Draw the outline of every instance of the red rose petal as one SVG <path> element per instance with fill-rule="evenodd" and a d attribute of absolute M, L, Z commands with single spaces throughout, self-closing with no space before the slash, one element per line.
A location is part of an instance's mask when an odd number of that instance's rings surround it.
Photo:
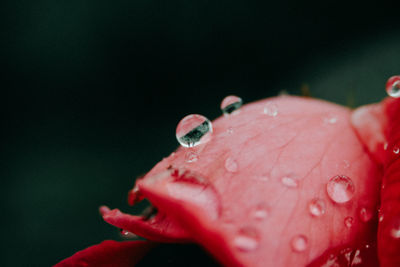
<path fill-rule="evenodd" d="M 138 263 L 140 259 L 156 244 L 145 241 L 131 241 L 119 242 L 108 240 L 96 245 L 92 246 L 76 253 L 70 257 L 56 264 L 55 267 L 73 267 L 77 266 L 86 267 L 131 267 Z"/>

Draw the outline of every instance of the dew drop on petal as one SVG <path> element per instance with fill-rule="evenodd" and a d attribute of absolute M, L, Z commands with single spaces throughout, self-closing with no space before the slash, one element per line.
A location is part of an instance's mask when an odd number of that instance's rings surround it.
<path fill-rule="evenodd" d="M 227 130 L 228 135 L 229 134 L 233 134 L 234 133 L 234 129 L 231 127 L 230 126 Z"/>
<path fill-rule="evenodd" d="M 269 209 L 268 205 L 264 204 L 265 203 L 261 203 L 257 205 L 256 206 L 251 212 L 251 217 L 258 221 L 262 221 L 266 219 L 268 217 L 269 213 Z"/>
<path fill-rule="evenodd" d="M 384 215 L 383 214 L 379 216 L 379 222 L 382 222 L 384 219 Z"/>
<path fill-rule="evenodd" d="M 393 148 L 393 153 L 395 154 L 399 154 L 400 153 L 400 149 L 396 144 Z"/>
<path fill-rule="evenodd" d="M 328 195 L 331 199 L 333 201 L 336 203 L 340 204 L 345 203 L 349 201 L 353 198 L 355 190 L 355 187 L 352 180 L 348 177 L 344 175 L 339 175 L 332 177 L 327 184 L 326 188 L 327 190 Z"/>
<path fill-rule="evenodd" d="M 308 246 L 308 240 L 306 236 L 302 235 L 296 235 L 291 241 L 291 246 L 293 251 L 298 252 L 302 252 L 306 250 Z"/>
<path fill-rule="evenodd" d="M 239 110 L 242 105 L 243 102 L 241 98 L 233 95 L 231 95 L 226 97 L 225 97 L 221 103 L 220 107 L 222 112 L 224 115 L 228 115 L 234 112 Z"/>
<path fill-rule="evenodd" d="M 268 103 L 264 106 L 263 113 L 267 115 L 272 117 L 276 117 L 278 114 L 278 108 L 276 104 L 274 103 L 268 102 L 270 103 Z"/>
<path fill-rule="evenodd" d="M 391 237 L 396 239 L 400 239 L 400 219 L 398 218 L 397 218 L 393 221 L 390 232 Z"/>
<path fill-rule="evenodd" d="M 188 151 L 185 155 L 185 161 L 188 163 L 192 163 L 197 161 L 198 160 L 198 156 L 196 152 L 194 151 Z"/>
<path fill-rule="evenodd" d="M 281 178 L 281 181 L 283 185 L 290 188 L 294 188 L 298 187 L 298 181 L 290 176 L 285 176 Z"/>
<path fill-rule="evenodd" d="M 354 222 L 354 221 L 353 217 L 349 217 L 351 216 L 347 217 L 344 219 L 344 223 L 347 228 L 351 228 L 353 226 Z"/>
<path fill-rule="evenodd" d="M 205 117 L 201 115 L 196 114 L 192 114 L 183 118 L 178 124 L 176 131 L 176 137 L 179 143 L 184 147 L 192 147 L 208 142 L 211 138 L 213 130 L 211 122 Z"/>
<path fill-rule="evenodd" d="M 313 216 L 318 217 L 322 216 L 325 212 L 325 202 L 321 199 L 315 198 L 310 201 L 308 206 L 310 214 Z"/>
<path fill-rule="evenodd" d="M 121 228 L 120 233 L 123 238 L 129 238 L 127 239 L 132 238 L 137 238 L 137 235 L 133 234 L 133 233 L 123 229 L 122 230 Z"/>
<path fill-rule="evenodd" d="M 251 227 L 246 227 L 248 228 L 244 228 L 240 229 L 236 236 L 234 238 L 233 243 L 235 247 L 239 250 L 244 252 L 248 252 L 253 251 L 257 249 L 259 245 L 259 235 L 256 229 Z"/>
<path fill-rule="evenodd" d="M 387 94 L 391 97 L 396 98 L 400 97 L 400 76 L 394 76 L 390 78 L 389 78 L 386 84 L 386 90 Z"/>
<path fill-rule="evenodd" d="M 361 221 L 366 222 L 370 221 L 372 218 L 374 214 L 373 213 L 371 209 L 364 207 L 360 209 L 359 216 Z"/>
<path fill-rule="evenodd" d="M 237 172 L 238 168 L 237 162 L 233 159 L 233 158 L 229 157 L 225 160 L 225 169 L 229 172 L 233 172 L 231 173 Z"/>

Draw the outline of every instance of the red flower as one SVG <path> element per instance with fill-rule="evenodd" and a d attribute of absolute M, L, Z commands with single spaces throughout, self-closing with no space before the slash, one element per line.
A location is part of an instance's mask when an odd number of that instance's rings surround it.
<path fill-rule="evenodd" d="M 378 266 L 376 255 L 376 243 L 380 187 L 384 165 L 387 190 L 382 195 L 382 204 L 381 212 L 385 217 L 378 237 L 382 266 L 398 266 L 400 229 L 399 223 L 399 237 L 387 241 L 389 230 L 393 230 L 393 214 L 399 211 L 398 197 L 393 197 L 400 189 L 392 187 L 397 173 L 395 158 L 386 156 L 398 141 L 397 125 L 400 106 L 397 100 L 388 100 L 382 104 L 363 107 L 354 112 L 344 107 L 317 100 L 295 97 L 282 96 L 245 105 L 238 111 L 213 121 L 213 133 L 210 141 L 191 148 L 180 148 L 155 166 L 146 176 L 139 180 L 129 194 L 129 201 L 132 205 L 146 197 L 158 211 L 151 214 L 136 216 L 102 207 L 101 212 L 106 222 L 155 242 L 197 242 L 225 266 Z M 132 266 L 155 244 L 147 241 L 116 242 L 106 241 L 84 250 L 61 262 L 56 266 Z M 389 146 L 384 144 L 389 139 Z"/>

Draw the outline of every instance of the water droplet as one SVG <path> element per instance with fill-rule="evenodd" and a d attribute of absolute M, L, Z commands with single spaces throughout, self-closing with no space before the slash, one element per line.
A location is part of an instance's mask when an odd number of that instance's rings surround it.
<path fill-rule="evenodd" d="M 383 146 L 383 149 L 386 151 L 388 148 L 388 144 L 386 141 Z"/>
<path fill-rule="evenodd" d="M 202 144 L 208 142 L 211 138 L 213 130 L 211 122 L 205 117 L 201 115 L 196 114 L 192 114 L 185 117 L 180 121 L 176 129 L 176 137 L 179 143 L 184 147 L 191 147 Z"/>
<path fill-rule="evenodd" d="M 242 105 L 243 102 L 241 98 L 233 95 L 231 95 L 226 97 L 225 97 L 221 103 L 220 108 L 224 115 L 228 115 L 234 112 L 239 110 L 239 109 Z"/>
<path fill-rule="evenodd" d="M 196 162 L 198 160 L 198 156 L 196 152 L 194 151 L 188 151 L 185 155 L 185 161 L 188 163 Z"/>
<path fill-rule="evenodd" d="M 327 187 L 326 187 L 328 195 L 334 202 L 340 204 L 345 203 L 349 201 L 353 198 L 355 190 L 355 187 L 352 180 L 348 177 L 344 175 L 339 175 L 332 177 L 327 184 Z"/>
<path fill-rule="evenodd" d="M 263 175 L 254 175 L 253 178 L 255 180 L 266 182 L 269 181 L 269 176 L 265 174 L 261 174 Z"/>
<path fill-rule="evenodd" d="M 244 228 L 240 229 L 238 233 L 235 237 L 233 241 L 234 246 L 241 251 L 246 252 L 253 251 L 258 248 L 259 244 L 259 235 L 256 229 L 251 227 L 246 227 L 248 228 Z"/>
<path fill-rule="evenodd" d="M 228 172 L 232 172 L 233 173 L 237 171 L 238 170 L 238 166 L 236 161 L 233 158 L 229 157 L 225 160 L 225 168 Z"/>
<path fill-rule="evenodd" d="M 374 214 L 373 214 L 372 210 L 364 207 L 360 209 L 359 216 L 361 220 L 361 221 L 366 222 L 370 221 L 372 218 Z"/>
<path fill-rule="evenodd" d="M 384 219 L 384 215 L 383 214 L 379 216 L 379 222 L 382 222 Z"/>
<path fill-rule="evenodd" d="M 390 78 L 389 78 L 386 84 L 386 91 L 389 96 L 396 98 L 400 97 L 400 76 L 394 76 Z"/>
<path fill-rule="evenodd" d="M 281 180 L 282 184 L 286 186 L 287 187 L 291 188 L 295 188 L 298 187 L 298 181 L 290 176 L 285 176 L 281 178 Z"/>
<path fill-rule="evenodd" d="M 400 153 L 400 149 L 396 144 L 393 148 L 393 153 L 395 154 L 399 154 Z"/>
<path fill-rule="evenodd" d="M 335 124 L 337 121 L 337 117 L 331 116 L 324 118 L 324 123 L 327 124 Z"/>
<path fill-rule="evenodd" d="M 345 160 L 343 160 L 344 168 L 347 169 L 351 166 L 350 165 L 349 161 Z"/>
<path fill-rule="evenodd" d="M 325 202 L 321 199 L 315 198 L 310 201 L 308 206 L 310 214 L 313 216 L 318 217 L 322 216 L 325 212 Z"/>
<path fill-rule="evenodd" d="M 267 115 L 272 117 L 276 117 L 278 114 L 278 108 L 276 104 L 274 103 L 268 102 L 270 103 L 268 103 L 264 106 L 263 113 Z"/>
<path fill-rule="evenodd" d="M 234 132 L 233 128 L 231 127 L 230 126 L 227 130 L 228 135 L 229 134 L 233 134 Z"/>
<path fill-rule="evenodd" d="M 344 219 L 344 223 L 347 228 L 351 228 L 353 226 L 354 222 L 354 221 L 353 217 L 349 217 L 351 216 L 347 217 Z"/>
<path fill-rule="evenodd" d="M 251 217 L 255 219 L 256 220 L 261 221 L 267 218 L 269 214 L 269 209 L 268 205 L 267 205 L 263 203 L 259 203 L 251 212 Z"/>
<path fill-rule="evenodd" d="M 398 239 L 400 238 L 400 220 L 399 218 L 395 218 L 397 219 L 394 219 L 390 233 L 390 234 L 393 238 Z"/>
<path fill-rule="evenodd" d="M 129 238 L 127 239 L 133 238 L 137 238 L 138 236 L 133 233 L 123 229 L 122 230 L 121 228 L 120 233 L 123 238 Z"/>
<path fill-rule="evenodd" d="M 293 251 L 298 252 L 302 252 L 306 250 L 308 246 L 308 240 L 306 236 L 302 235 L 298 235 L 294 237 L 291 242 L 291 246 L 293 250 Z"/>

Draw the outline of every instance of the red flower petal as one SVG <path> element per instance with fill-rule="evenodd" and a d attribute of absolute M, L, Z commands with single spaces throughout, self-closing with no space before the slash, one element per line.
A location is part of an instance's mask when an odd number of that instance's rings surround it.
<path fill-rule="evenodd" d="M 76 253 L 70 257 L 56 264 L 55 267 L 73 267 L 77 266 L 86 267 L 131 267 L 138 263 L 140 259 L 156 244 L 145 241 L 132 241 L 118 242 L 109 240 L 90 247 Z"/>
<path fill-rule="evenodd" d="M 381 175 L 378 165 L 366 152 L 350 123 L 350 113 L 348 109 L 320 101 L 289 97 L 280 97 L 257 102 L 242 107 L 240 113 L 220 118 L 213 122 L 214 133 L 211 141 L 196 148 L 199 159 L 194 163 L 186 163 L 185 158 L 186 150 L 181 148 L 173 155 L 156 165 L 152 171 L 138 182 L 138 187 L 146 198 L 161 211 L 165 212 L 187 230 L 196 241 L 204 246 L 223 263 L 229 266 L 263 266 L 267 263 L 272 266 L 303 266 L 310 263 L 320 255 L 331 249 L 340 247 L 357 248 L 373 240 L 376 231 L 378 191 Z M 309 203 L 316 198 L 322 199 L 325 204 L 323 216 L 317 217 L 310 214 Z M 334 177 L 343 177 L 351 177 L 352 185 L 344 185 L 345 192 L 341 191 L 342 184 L 335 184 L 327 191 L 327 183 Z M 272 108 L 276 111 L 270 112 L 264 110 Z M 354 222 L 349 226 L 348 217 Z"/>
<path fill-rule="evenodd" d="M 135 216 L 123 213 L 117 209 L 107 211 L 104 207 L 102 207 L 103 213 L 103 219 L 107 222 L 119 228 L 126 230 L 135 234 L 153 241 L 162 242 L 186 242 L 190 240 L 188 235 L 185 230 L 176 223 L 172 221 L 166 216 L 161 213 L 163 212 L 158 212 L 156 216 L 148 220 L 144 220 L 141 216 Z"/>

